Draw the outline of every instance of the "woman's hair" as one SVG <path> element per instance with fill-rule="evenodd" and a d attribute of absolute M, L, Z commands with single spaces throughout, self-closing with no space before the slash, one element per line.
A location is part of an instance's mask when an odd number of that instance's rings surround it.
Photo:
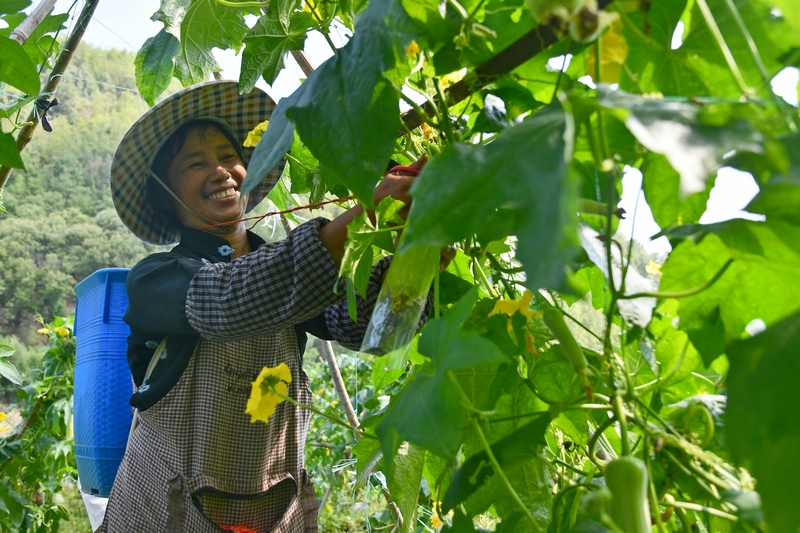
<path fill-rule="evenodd" d="M 240 141 L 234 137 L 232 132 L 214 120 L 202 119 L 196 119 L 186 123 L 176 130 L 162 146 L 155 157 L 150 169 L 166 184 L 168 184 L 168 171 L 174 159 L 183 147 L 190 132 L 196 129 L 201 130 L 204 139 L 211 128 L 222 133 L 230 142 L 241 157 Z M 152 177 L 148 176 L 146 184 L 146 189 L 147 200 L 154 212 L 170 225 L 180 227 L 181 223 L 174 208 L 173 199 L 169 193 Z"/>

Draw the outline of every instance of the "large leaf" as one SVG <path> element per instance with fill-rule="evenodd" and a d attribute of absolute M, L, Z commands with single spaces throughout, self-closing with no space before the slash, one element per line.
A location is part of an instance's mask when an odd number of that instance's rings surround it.
<path fill-rule="evenodd" d="M 764 514 L 771 531 L 796 531 L 800 525 L 800 516 L 797 512 L 796 482 L 800 475 L 800 461 L 796 460 L 800 452 L 800 411 L 796 408 L 797 388 L 797 377 L 800 373 L 800 314 L 796 314 L 752 338 L 734 344 L 727 349 L 730 365 L 728 380 L 728 404 L 726 420 L 726 441 L 736 462 L 749 469 L 758 480 L 758 490 L 762 497 Z"/>
<path fill-rule="evenodd" d="M 51 53 L 51 47 L 56 51 L 58 46 L 53 46 L 54 37 L 47 35 L 56 32 L 65 28 L 64 23 L 69 16 L 68 12 L 56 15 L 49 15 L 45 17 L 30 35 L 23 46 L 26 52 L 33 62 L 38 65 L 43 63 Z"/>
<path fill-rule="evenodd" d="M 244 93 L 251 91 L 261 76 L 267 84 L 272 84 L 284 66 L 284 57 L 290 50 L 303 50 L 307 33 L 309 28 L 316 24 L 313 18 L 309 12 L 295 12 L 291 17 L 289 25 L 285 26 L 282 20 L 271 9 L 269 14 L 260 17 L 256 24 L 247 32 L 243 39 L 246 46 L 242 55 L 242 65 L 240 77 L 240 91 Z"/>
<path fill-rule="evenodd" d="M 503 470 L 509 472 L 520 464 L 535 457 L 540 447 L 546 445 L 545 434 L 551 420 L 549 416 L 544 415 L 524 425 L 515 431 L 490 446 L 492 453 Z M 464 501 L 491 477 L 495 472 L 494 468 L 489 459 L 487 452 L 483 450 L 470 457 L 457 472 L 442 503 L 442 508 L 445 513 Z"/>
<path fill-rule="evenodd" d="M 281 100 L 274 113 L 268 128 L 255 150 L 248 169 L 248 177 L 243 186 L 245 192 L 253 189 L 279 162 L 291 145 L 294 127 L 305 144 L 319 161 L 326 177 L 345 186 L 357 194 L 365 204 L 373 205 L 372 190 L 385 170 L 399 126 L 398 93 L 383 74 L 397 66 L 400 59 L 405 63 L 405 49 L 415 36 L 412 24 L 397 0 L 377 0 L 371 2 L 357 24 L 353 38 L 329 60 L 324 63 L 289 97 Z"/>
<path fill-rule="evenodd" d="M 40 80 L 36 66 L 24 49 L 19 43 L 10 39 L 0 37 L 0 55 L 3 59 L 0 63 L 0 82 L 5 83 L 14 87 L 29 95 L 38 95 L 40 88 Z"/>
<path fill-rule="evenodd" d="M 687 4 L 686 0 L 673 0 L 675 1 L 651 3 L 646 13 L 642 10 L 624 15 L 625 27 L 623 31 L 629 50 L 620 78 L 620 87 L 627 91 L 647 94 L 659 92 L 669 95 L 704 96 L 712 94 L 711 78 L 707 77 L 692 61 L 683 48 L 673 50 L 671 46 L 673 34 Z M 643 32 L 645 16 L 649 27 L 648 33 Z"/>
<path fill-rule="evenodd" d="M 419 496 L 420 486 L 426 453 L 425 451 L 410 444 L 402 446 L 395 458 L 394 475 L 389 484 L 389 489 L 392 499 L 397 505 L 404 520 L 403 528 L 397 529 L 398 533 L 414 533 L 416 529 L 417 501 Z"/>
<path fill-rule="evenodd" d="M 759 96 L 767 98 L 771 96 L 769 81 L 783 66 L 778 58 L 797 45 L 797 34 L 785 18 L 775 16 L 775 3 L 769 0 L 732 0 L 744 21 L 748 31 L 757 45 L 760 57 L 767 71 L 765 80 L 755 62 L 748 41 L 736 22 L 728 0 L 706 0 L 727 45 L 747 85 L 756 91 Z M 742 93 L 732 74 L 717 42 L 701 14 L 699 7 L 695 2 L 691 15 L 691 23 L 680 48 L 706 80 L 713 80 L 714 96 L 739 99 Z M 796 11 L 796 6 L 787 11 Z"/>
<path fill-rule="evenodd" d="M 27 7 L 31 4 L 31 0 L 6 0 L 0 4 L 0 15 L 19 12 Z"/>
<path fill-rule="evenodd" d="M 800 227 L 777 221 L 757 222 L 739 220 L 717 227 L 718 232 L 705 235 L 699 243 L 685 240 L 675 248 L 662 268 L 660 291 L 678 291 L 699 287 L 713 278 L 730 258 L 734 260 L 721 277 L 710 287 L 696 294 L 680 299 L 679 328 L 687 333 L 707 365 L 722 353 L 725 340 L 735 340 L 745 335 L 746 327 L 757 318 L 769 326 L 800 309 Z"/>
<path fill-rule="evenodd" d="M 401 442 L 405 440 L 453 461 L 460 443 L 464 420 L 464 414 L 450 372 L 482 364 L 503 363 L 509 361 L 494 344 L 473 332 L 462 329 L 461 325 L 468 316 L 475 302 L 477 291 L 473 289 L 442 317 L 430 322 L 423 331 L 419 344 L 419 352 L 431 359 L 432 372 L 420 374 L 400 395 L 393 398 L 386 416 L 377 429 L 384 455 L 389 465 L 388 474 L 391 478 L 391 465 L 394 454 Z"/>
<path fill-rule="evenodd" d="M 780 221 L 796 225 L 800 225 L 800 186 L 787 183 L 777 183 L 779 184 L 762 186 L 761 190 L 745 209 L 749 212 L 763 214 L 771 221 Z"/>
<path fill-rule="evenodd" d="M 21 385 L 23 380 L 15 366 L 6 359 L 16 351 L 9 346 L 0 344 L 0 376 L 4 377 L 16 385 Z"/>
<path fill-rule="evenodd" d="M 651 209 L 655 220 L 661 228 L 698 223 L 706 209 L 712 183 L 707 184 L 705 190 L 691 194 L 686 199 L 681 199 L 680 190 L 680 176 L 672 167 L 664 156 L 654 153 L 650 153 L 645 156 L 645 160 L 641 170 L 643 174 L 643 189 L 647 202 Z"/>
<path fill-rule="evenodd" d="M 405 236 L 404 246 L 429 245 L 445 245 L 465 238 L 481 230 L 500 208 L 509 208 L 514 218 L 513 229 L 519 239 L 517 254 L 527 273 L 526 285 L 533 289 L 559 286 L 564 279 L 564 266 L 571 253 L 570 244 L 575 238 L 575 210 L 570 204 L 573 197 L 565 161 L 570 157 L 570 118 L 559 105 L 543 109 L 522 123 L 499 134 L 494 141 L 485 146 L 458 144 L 449 146 L 426 166 L 412 189 L 414 199 Z"/>
<path fill-rule="evenodd" d="M 137 86 L 141 95 L 150 106 L 154 105 L 156 99 L 169 85 L 173 77 L 174 65 L 174 59 L 179 53 L 181 48 L 179 40 L 165 29 L 161 29 L 156 36 L 147 39 L 137 54 L 134 62 Z"/>
<path fill-rule="evenodd" d="M 640 97 L 617 90 L 613 91 L 601 86 L 598 91 L 598 100 L 602 106 L 615 109 L 625 118 L 625 124 L 638 141 L 650 150 L 665 156 L 680 175 L 680 191 L 683 196 L 704 190 L 706 179 L 723 165 L 724 156 L 733 151 L 763 153 L 763 136 L 749 121 L 738 118 L 737 105 L 719 105 L 710 109 L 696 105 L 671 101 Z"/>
<path fill-rule="evenodd" d="M 0 165 L 12 168 L 19 168 L 24 169 L 25 167 L 18 150 L 15 137 L 9 133 L 0 133 Z"/>
<path fill-rule="evenodd" d="M 151 20 L 162 22 L 166 30 L 179 38 L 180 36 L 180 27 L 183 19 L 193 0 L 161 0 L 160 8 L 151 16 Z"/>
<path fill-rule="evenodd" d="M 176 58 L 176 76 L 183 85 L 187 86 L 208 80 L 212 73 L 221 69 L 212 56 L 212 48 L 217 47 L 223 49 L 231 48 L 238 51 L 242 44 L 242 39 L 249 29 L 245 23 L 241 12 L 221 5 L 214 0 L 194 0 L 186 11 L 180 23 L 180 35 L 181 49 Z"/>

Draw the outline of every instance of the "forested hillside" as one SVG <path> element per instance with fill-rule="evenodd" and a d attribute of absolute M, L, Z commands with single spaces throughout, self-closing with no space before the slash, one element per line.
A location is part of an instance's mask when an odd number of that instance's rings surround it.
<path fill-rule="evenodd" d="M 134 54 L 117 50 L 102 50 L 83 44 L 78 48 L 68 73 L 62 81 L 57 94 L 58 102 L 48 113 L 54 128 L 52 133 L 39 131 L 22 155 L 27 169 L 13 172 L 4 191 L 3 203 L 9 214 L 0 214 L 0 289 L 0 336 L 16 335 L 25 343 L 33 342 L 36 328 L 32 320 L 38 311 L 48 321 L 55 315 L 69 313 L 74 303 L 73 286 L 96 269 L 110 266 L 129 267 L 149 252 L 148 248 L 132 235 L 120 222 L 112 206 L 109 191 L 109 170 L 116 145 L 129 127 L 148 107 L 138 93 L 128 89 L 135 88 Z"/>

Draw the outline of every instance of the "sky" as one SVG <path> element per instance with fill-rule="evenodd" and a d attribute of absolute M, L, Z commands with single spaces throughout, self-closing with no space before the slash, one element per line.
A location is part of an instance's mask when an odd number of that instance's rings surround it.
<path fill-rule="evenodd" d="M 159 7 L 160 0 L 106 0 L 100 2 L 84 37 L 85 42 L 100 48 L 115 48 L 137 52 L 147 38 L 154 36 L 163 25 L 149 19 Z M 661 255 L 669 251 L 669 243 L 665 237 L 651 242 L 650 237 L 660 230 L 641 192 L 642 175 L 637 169 L 627 169 L 623 179 L 623 193 L 620 205 L 630 215 L 620 223 L 620 231 L 639 240 L 652 253 Z M 702 223 L 713 223 L 737 217 L 753 218 L 742 210 L 758 191 L 758 187 L 750 174 L 727 167 L 719 171 Z M 303 73 L 290 55 L 285 61 L 286 66 L 272 86 L 268 86 L 261 79 L 257 85 L 277 100 L 290 94 L 299 86 Z M 794 106 L 798 106 L 798 83 L 800 76 L 796 68 L 787 68 L 775 77 L 772 84 L 775 92 Z M 312 32 L 307 41 L 305 50 L 313 66 L 318 66 L 333 54 L 320 34 Z M 240 59 L 233 51 L 215 51 L 215 58 L 222 68 L 222 76 L 226 79 L 238 79 Z M 330 37 L 338 47 L 346 43 L 346 29 L 334 27 Z M 67 13 L 76 0 L 58 0 L 54 13 Z M 675 31 L 672 48 L 681 46 L 682 27 Z M 564 63 L 559 59 L 555 63 L 558 69 Z M 83 3 L 78 0 L 77 11 Z M 74 20 L 70 19 L 70 29 Z"/>

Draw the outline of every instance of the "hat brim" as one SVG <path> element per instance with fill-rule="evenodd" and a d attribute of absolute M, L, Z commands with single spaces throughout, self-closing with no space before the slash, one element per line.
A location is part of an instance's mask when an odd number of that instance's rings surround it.
<path fill-rule="evenodd" d="M 254 149 L 241 146 L 248 133 L 260 123 L 269 119 L 276 105 L 272 99 L 259 88 L 245 94 L 239 94 L 238 82 L 226 80 L 214 80 L 189 87 L 173 94 L 157 104 L 136 121 L 120 142 L 112 163 L 110 181 L 112 199 L 120 219 L 137 237 L 152 244 L 167 245 L 177 242 L 180 238 L 180 230 L 156 213 L 148 201 L 147 194 L 147 172 L 159 150 L 179 127 L 194 119 L 212 117 L 227 123 L 239 140 L 243 163 L 247 166 Z M 251 210 L 263 200 L 280 178 L 284 165 L 283 161 L 277 168 L 268 174 L 258 187 L 249 193 L 246 211 Z"/>

